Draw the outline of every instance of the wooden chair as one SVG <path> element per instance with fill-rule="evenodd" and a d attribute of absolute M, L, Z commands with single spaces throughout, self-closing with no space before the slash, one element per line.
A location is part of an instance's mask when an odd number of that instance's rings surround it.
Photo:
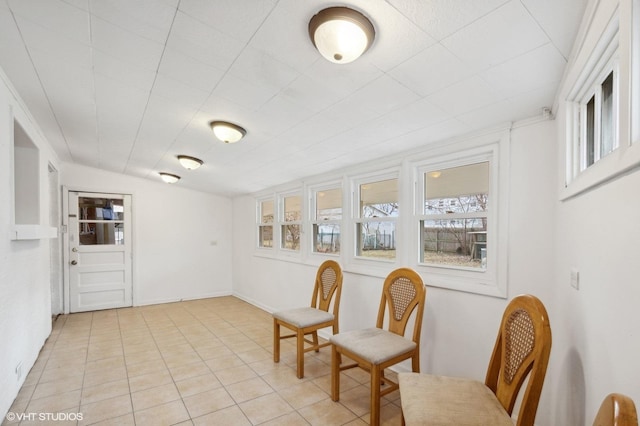
<path fill-rule="evenodd" d="M 513 426 L 511 415 L 519 392 L 527 376 L 528 381 L 517 419 L 518 426 L 533 426 L 551 348 L 551 332 L 546 309 L 539 299 L 530 295 L 523 295 L 515 298 L 509 303 L 504 313 L 484 383 L 475 380 L 423 374 L 399 373 L 399 379 L 403 421 L 408 425 L 490 425 L 494 426 L 505 425 Z"/>
<path fill-rule="evenodd" d="M 622 394 L 612 393 L 607 396 L 603 401 L 594 421 L 593 426 L 638 426 L 638 419 L 635 405 L 632 399 Z"/>
<path fill-rule="evenodd" d="M 331 259 L 322 263 L 317 271 L 314 289 L 310 307 L 300 308 L 273 313 L 274 325 L 274 362 L 279 362 L 280 356 L 280 340 L 295 337 L 297 341 L 297 378 L 304 378 L 304 353 L 313 350 L 318 352 L 321 347 L 329 346 L 329 341 L 319 344 L 317 330 L 327 327 L 332 327 L 334 335 L 339 332 L 339 307 L 343 276 L 340 265 Z M 280 336 L 280 326 L 293 330 L 295 334 Z M 329 312 L 332 302 L 333 298 L 333 312 Z M 305 336 L 311 334 L 312 340 L 308 340 Z M 305 343 L 312 345 L 305 348 Z"/>
<path fill-rule="evenodd" d="M 331 385 L 332 399 L 338 402 L 340 394 L 340 371 L 358 366 L 370 372 L 371 378 L 370 404 L 371 408 L 370 425 L 378 425 L 380 421 L 380 397 L 398 389 L 398 384 L 384 377 L 384 369 L 411 357 L 412 363 L 412 371 L 419 372 L 419 353 L 421 329 L 425 300 L 426 289 L 419 275 L 411 269 L 401 268 L 392 272 L 385 280 L 375 328 L 338 333 L 329 339 L 332 345 L 331 376 Z M 409 339 L 403 336 L 409 319 L 415 310 L 415 323 L 413 329 L 413 337 Z M 345 355 L 357 363 L 341 366 L 341 355 Z M 388 311 L 388 330 L 383 330 L 384 318 Z M 389 384 L 388 388 L 381 390 L 382 384 Z"/>

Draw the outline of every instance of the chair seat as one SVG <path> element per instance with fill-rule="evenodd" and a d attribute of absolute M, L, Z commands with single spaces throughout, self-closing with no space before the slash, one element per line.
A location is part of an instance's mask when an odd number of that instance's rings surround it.
<path fill-rule="evenodd" d="M 462 378 L 413 373 L 399 373 L 398 377 L 403 415 L 407 426 L 415 425 L 436 426 L 484 426 L 488 425 L 497 426 L 513 426 L 514 422 L 497 399 L 492 391 L 481 382 Z"/>
<path fill-rule="evenodd" d="M 331 313 L 321 310 L 309 307 L 303 307 L 289 310 L 276 312 L 272 314 L 274 318 L 278 319 L 287 323 L 295 326 L 298 328 L 303 328 L 321 323 L 333 321 L 334 315 Z"/>
<path fill-rule="evenodd" d="M 340 333 L 331 337 L 330 342 L 358 355 L 373 364 L 380 364 L 397 356 L 414 350 L 417 346 L 415 342 L 391 332 L 377 328 L 368 328 L 370 329 L 356 330 Z"/>

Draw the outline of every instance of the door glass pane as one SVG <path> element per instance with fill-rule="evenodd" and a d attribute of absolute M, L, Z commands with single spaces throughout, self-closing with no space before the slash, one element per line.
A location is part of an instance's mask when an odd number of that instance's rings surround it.
<path fill-rule="evenodd" d="M 79 233 L 79 239 L 80 245 L 124 245 L 124 208 L 122 199 L 117 199 L 93 197 L 78 197 Z"/>

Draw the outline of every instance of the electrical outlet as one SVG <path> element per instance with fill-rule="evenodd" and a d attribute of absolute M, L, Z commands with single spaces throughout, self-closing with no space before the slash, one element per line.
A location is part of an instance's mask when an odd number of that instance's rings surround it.
<path fill-rule="evenodd" d="M 571 287 L 576 288 L 574 289 L 579 290 L 579 272 L 576 268 L 572 268 L 571 270 L 570 277 L 570 281 Z"/>

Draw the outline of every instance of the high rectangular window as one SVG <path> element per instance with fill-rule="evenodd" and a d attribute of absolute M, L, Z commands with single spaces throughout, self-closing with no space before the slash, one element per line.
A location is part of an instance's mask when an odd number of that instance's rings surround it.
<path fill-rule="evenodd" d="M 617 94 L 615 82 L 615 75 L 612 69 L 595 87 L 593 94 L 582 104 L 580 117 L 582 122 L 579 139 L 581 162 L 581 171 L 591 166 L 617 148 L 618 144 L 616 127 L 615 100 Z"/>

